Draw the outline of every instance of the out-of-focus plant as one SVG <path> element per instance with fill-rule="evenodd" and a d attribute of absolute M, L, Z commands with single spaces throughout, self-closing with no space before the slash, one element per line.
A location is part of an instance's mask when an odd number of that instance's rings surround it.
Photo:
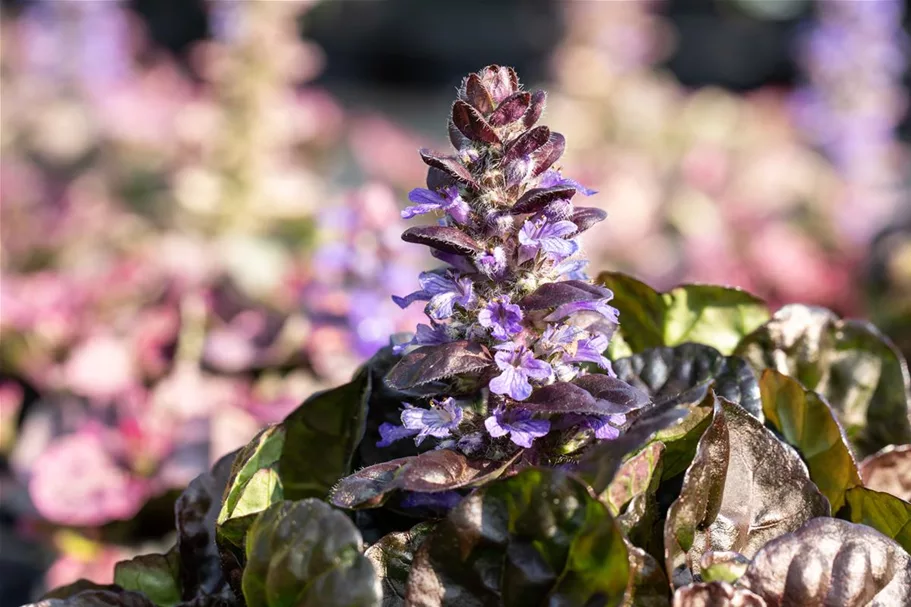
<path fill-rule="evenodd" d="M 409 338 L 397 337 L 361 367 L 350 382 L 312 395 L 291 413 L 193 481 L 176 503 L 176 544 L 165 553 L 147 554 L 116 564 L 113 586 L 80 584 L 51 591 L 49 607 L 85 605 L 272 607 L 291 605 L 377 607 L 654 605 L 683 607 L 743 605 L 902 605 L 911 601 L 911 506 L 904 477 L 911 465 L 911 380 L 902 354 L 868 322 L 842 319 L 827 309 L 794 303 L 771 314 L 763 301 L 740 289 L 691 283 L 663 293 L 620 272 L 603 272 L 592 281 L 580 271 L 585 261 L 576 238 L 606 218 L 599 209 L 575 204 L 593 192 L 562 174 L 563 136 L 539 124 L 547 95 L 523 90 L 513 69 L 493 65 L 466 77 L 448 121 L 454 152 L 420 151 L 429 168 L 425 188 L 412 189 L 404 217 L 431 215 L 437 223 L 408 228 L 401 239 L 427 246 L 444 267 L 420 274 L 421 289 L 395 300 L 402 307 L 421 301 L 428 320 Z"/>
<path fill-rule="evenodd" d="M 121 560 L 155 511 L 219 456 L 245 443 L 261 425 L 280 419 L 308 393 L 346 377 L 396 331 L 404 329 L 388 294 L 415 284 L 412 270 L 402 279 L 402 244 L 389 238 L 400 221 L 393 195 L 379 182 L 345 195 L 323 173 L 343 134 L 340 110 L 326 93 L 305 84 L 319 69 L 319 51 L 300 42 L 295 23 L 307 3 L 212 3 L 213 39 L 194 50 L 191 61 L 203 79 L 191 80 L 179 66 L 148 45 L 121 3 L 38 3 L 3 24 L 2 224 L 0 446 L 17 480 L 27 487 L 33 512 L 10 497 L 17 486 L 4 480 L 4 504 L 14 509 L 21 528 L 51 533 L 62 556 L 47 575 L 53 586 L 96 573 L 106 554 Z M 331 197 L 349 201 L 339 216 L 315 213 Z"/>
<path fill-rule="evenodd" d="M 794 106 L 785 91 L 763 90 L 740 96 L 713 87 L 689 91 L 655 65 L 668 51 L 674 37 L 654 9 L 656 2 L 564 2 L 568 32 L 555 60 L 554 74 L 560 85 L 552 96 L 551 109 L 576 143 L 566 162 L 594 188 L 607 194 L 600 202 L 614 220 L 605 237 L 586 243 L 593 259 L 635 272 L 666 288 L 685 279 L 738 285 L 760 294 L 774 304 L 794 300 L 830 306 L 844 313 L 859 311 L 857 280 L 864 250 L 844 239 L 842 220 L 851 186 L 840 171 L 811 146 L 789 111 Z M 857 6 L 875 13 L 875 3 L 832 3 Z"/>

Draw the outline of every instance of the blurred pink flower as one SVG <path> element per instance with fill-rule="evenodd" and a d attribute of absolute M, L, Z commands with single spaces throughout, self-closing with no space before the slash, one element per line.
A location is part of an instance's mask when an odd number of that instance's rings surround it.
<path fill-rule="evenodd" d="M 65 365 L 64 373 L 66 385 L 74 392 L 98 400 L 110 399 L 126 392 L 139 379 L 128 343 L 109 335 L 96 335 L 83 342 L 74 349 Z"/>
<path fill-rule="evenodd" d="M 86 526 L 100 525 L 112 520 L 125 520 L 135 515 L 148 497 L 148 487 L 145 481 L 133 477 L 111 457 L 104 437 L 93 431 L 81 431 L 58 439 L 45 450 L 34 464 L 29 485 L 29 492 L 36 509 L 47 520 L 63 525 Z"/>

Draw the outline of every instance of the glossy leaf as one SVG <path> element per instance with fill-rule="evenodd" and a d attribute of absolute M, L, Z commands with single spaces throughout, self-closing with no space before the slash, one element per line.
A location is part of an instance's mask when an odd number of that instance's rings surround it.
<path fill-rule="evenodd" d="M 708 387 L 712 386 L 716 394 L 738 404 L 761 420 L 762 412 L 760 393 L 757 377 L 745 361 L 736 357 L 724 356 L 712 347 L 694 343 L 687 343 L 672 347 L 650 348 L 632 356 L 614 361 L 613 368 L 618 377 L 644 391 L 657 400 L 679 398 L 683 395 L 691 402 L 702 400 L 708 392 Z"/>
<path fill-rule="evenodd" d="M 523 403 L 523 407 L 534 412 L 551 414 L 564 413 L 572 413 L 598 415 L 626 414 L 643 406 L 649 402 L 648 396 L 621 380 L 603 375 L 592 374 L 576 379 L 573 383 L 565 382 L 554 383 L 536 390 L 529 399 Z"/>
<path fill-rule="evenodd" d="M 660 515 L 656 495 L 661 479 L 662 457 L 665 448 L 662 442 L 653 442 L 622 464 L 606 492 L 600 496 L 606 503 L 627 538 L 637 547 L 645 549 L 652 554 L 661 554 L 661 535 L 655 533 Z"/>
<path fill-rule="evenodd" d="M 245 534 L 256 515 L 274 503 L 284 499 L 284 492 L 278 469 L 279 461 L 286 438 L 286 431 L 282 425 L 273 425 L 263 430 L 242 449 L 234 461 L 226 493 L 216 521 L 219 542 L 226 541 L 239 548 L 243 547 Z"/>
<path fill-rule="evenodd" d="M 574 186 L 568 186 L 558 185 L 546 188 L 537 188 L 529 190 L 522 195 L 511 208 L 511 212 L 518 214 L 532 213 L 540 211 L 550 203 L 559 200 L 569 200 L 578 192 Z"/>
<path fill-rule="evenodd" d="M 476 109 L 464 101 L 459 100 L 454 103 L 452 110 L 452 122 L 461 133 L 470 140 L 481 143 L 499 144 L 500 140 L 493 128 Z"/>
<path fill-rule="evenodd" d="M 111 591 L 118 592 L 124 590 L 113 584 L 100 584 L 84 578 L 80 578 L 74 582 L 66 585 L 55 588 L 45 593 L 40 600 L 42 601 L 50 599 L 66 599 L 74 596 L 82 592 L 91 591 Z"/>
<path fill-rule="evenodd" d="M 577 466 L 577 472 L 592 489 L 598 496 L 607 490 L 621 466 L 626 455 L 638 451 L 663 430 L 675 427 L 688 412 L 678 407 L 672 400 L 649 408 L 617 439 L 595 443 L 584 452 Z"/>
<path fill-rule="evenodd" d="M 892 344 L 873 326 L 860 321 L 842 320 L 827 309 L 800 305 L 788 305 L 779 310 L 770 321 L 742 340 L 736 351 L 758 370 L 771 368 L 795 378 L 808 389 L 818 392 L 831 404 L 851 441 L 863 453 L 871 453 L 889 444 L 911 444 L 911 423 L 909 419 L 910 381 L 906 363 Z"/>
<path fill-rule="evenodd" d="M 402 241 L 425 245 L 443 252 L 459 255 L 471 255 L 481 251 L 480 245 L 464 232 L 454 227 L 444 226 L 420 226 L 409 228 L 402 233 Z"/>
<path fill-rule="evenodd" d="M 367 412 L 367 400 L 375 381 L 367 370 L 362 370 L 347 384 L 315 394 L 305 401 L 282 422 L 286 435 L 278 466 L 285 498 L 295 500 L 310 497 L 325 498 L 338 480 L 351 472 L 355 452 L 364 435 Z"/>
<path fill-rule="evenodd" d="M 382 582 L 383 592 L 382 607 L 400 607 L 404 605 L 405 593 L 408 578 L 415 553 L 423 541 L 433 528 L 433 523 L 421 523 L 408 531 L 396 532 L 386 535 L 366 550 L 365 555 L 373 564 L 378 576 Z"/>
<path fill-rule="evenodd" d="M 859 467 L 864 486 L 874 490 L 889 493 L 906 501 L 911 501 L 911 445 L 891 445 L 863 460 Z"/>
<path fill-rule="evenodd" d="M 518 305 L 524 310 L 531 311 L 552 309 L 568 303 L 598 299 L 611 299 L 612 292 L 599 286 L 576 280 L 567 280 L 562 282 L 545 283 L 519 301 Z"/>
<path fill-rule="evenodd" d="M 735 587 L 726 582 L 719 581 L 704 583 L 696 583 L 677 589 L 674 595 L 673 607 L 767 607 L 766 602 L 747 589 Z"/>
<path fill-rule="evenodd" d="M 795 530 L 812 517 L 830 515 L 829 503 L 810 480 L 806 467 L 795 452 L 781 442 L 757 420 L 736 404 L 716 398 L 712 422 L 700 440 L 695 458 L 686 473 L 680 495 L 668 512 L 665 527 L 665 551 L 667 570 L 672 573 L 675 587 L 686 582 L 699 572 L 701 556 L 707 551 L 736 551 L 750 558 L 769 540 Z"/>
<path fill-rule="evenodd" d="M 463 85 L 464 91 L 464 100 L 468 102 L 483 114 L 489 114 L 493 109 L 495 105 L 493 100 L 478 75 L 473 73 L 466 78 Z"/>
<path fill-rule="evenodd" d="M 540 175 L 550 168 L 554 163 L 558 161 L 563 154 L 565 150 L 566 143 L 565 138 L 561 133 L 552 132 L 546 143 L 534 152 L 532 154 L 533 165 L 532 176 L 536 176 Z"/>
<path fill-rule="evenodd" d="M 443 172 L 456 180 L 473 187 L 477 185 L 469 170 L 454 157 L 441 155 L 426 149 L 421 149 L 420 154 L 423 161 L 429 166 Z"/>
<path fill-rule="evenodd" d="M 577 227 L 577 234 L 581 234 L 607 218 L 607 214 L 603 209 L 592 207 L 576 207 L 570 219 Z"/>
<path fill-rule="evenodd" d="M 849 519 L 855 523 L 861 523 L 871 527 L 888 537 L 894 540 L 911 554 L 911 503 L 889 494 L 862 487 L 854 487 L 848 491 L 846 497 L 849 508 Z"/>
<path fill-rule="evenodd" d="M 752 591 L 765 600 L 768 605 L 835 605 L 847 607 L 906 605 L 911 594 L 911 557 L 896 543 L 869 527 L 831 518 L 815 518 L 797 530 L 772 540 L 757 553 L 738 585 Z"/>
<path fill-rule="evenodd" d="M 546 105 L 546 92 L 542 90 L 537 90 L 532 95 L 530 105 L 523 118 L 523 125 L 527 128 L 531 128 L 535 125 L 542 115 Z"/>
<path fill-rule="evenodd" d="M 507 144 L 502 163 L 507 164 L 523 157 L 528 156 L 543 146 L 548 142 L 550 135 L 550 130 L 545 126 L 540 126 L 524 132 L 515 139 Z"/>
<path fill-rule="evenodd" d="M 501 605 L 505 607 L 545 604 L 562 605 L 619 605 L 623 600 L 629 574 L 627 550 L 620 532 L 605 506 L 591 496 L 584 485 L 558 470 L 529 468 L 510 478 L 486 485 L 466 498 L 441 521 L 417 552 L 407 586 L 406 605 L 412 607 Z"/>
<path fill-rule="evenodd" d="M 213 467 L 211 472 L 200 475 L 192 481 L 175 503 L 175 516 L 177 531 L 177 549 L 181 565 L 180 572 L 183 599 L 188 600 L 206 596 L 231 595 L 229 585 L 236 570 L 227 571 L 222 567 L 221 558 L 216 542 L 216 520 L 221 508 L 221 502 L 232 468 L 232 462 L 239 452 L 232 452 L 220 459 Z"/>
<path fill-rule="evenodd" d="M 166 554 L 151 554 L 138 556 L 130 560 L 117 563 L 114 570 L 114 583 L 124 589 L 139 592 L 146 596 L 158 607 L 171 607 L 181 602 L 182 595 L 180 585 L 179 575 L 180 567 L 179 556 L 176 549 Z"/>
<path fill-rule="evenodd" d="M 249 530 L 246 540 L 246 564 L 242 580 L 243 595 L 248 607 L 373 607 L 380 602 L 382 595 L 380 582 L 369 559 L 362 554 L 363 544 L 359 531 L 345 515 L 319 500 L 311 498 L 295 502 L 287 501 L 276 503 L 258 516 Z"/>
<path fill-rule="evenodd" d="M 828 403 L 814 392 L 807 390 L 797 381 L 768 368 L 763 373 L 760 383 L 764 413 L 768 424 L 801 454 L 809 469 L 810 477 L 831 504 L 832 512 L 837 512 L 844 503 L 845 492 L 852 487 L 861 485 L 861 479 L 843 431 Z"/>
<path fill-rule="evenodd" d="M 488 119 L 489 124 L 496 127 L 504 126 L 515 122 L 524 116 L 531 102 L 531 93 L 519 91 L 513 94 L 502 101 Z"/>
<path fill-rule="evenodd" d="M 387 375 L 385 381 L 392 389 L 405 390 L 465 373 L 470 373 L 480 371 L 491 365 L 492 361 L 488 353 L 479 344 L 465 340 L 445 344 L 422 346 L 403 356 Z"/>
<path fill-rule="evenodd" d="M 453 490 L 491 480 L 500 475 L 515 459 L 521 451 L 508 461 L 471 460 L 460 453 L 449 449 L 427 451 L 417 456 L 402 458 L 378 464 L 361 470 L 341 480 L 333 489 L 329 498 L 331 503 L 341 508 L 370 508 L 382 505 L 390 493 L 397 490 L 424 493 L 434 493 Z"/>
<path fill-rule="evenodd" d="M 670 603 L 670 595 L 667 579 L 657 560 L 650 554 L 637 547 L 627 543 L 630 574 L 626 593 L 622 607 L 668 607 Z"/>
<path fill-rule="evenodd" d="M 764 301 L 744 291 L 735 288 L 695 284 L 679 286 L 666 293 L 660 293 L 638 280 L 619 272 L 604 272 L 599 275 L 596 282 L 610 288 L 615 296 L 613 304 L 620 312 L 622 323 L 621 334 L 634 353 L 657 346 L 673 346 L 688 342 L 701 343 L 712 347 L 727 355 L 732 354 L 740 339 L 760 326 L 770 317 Z"/>

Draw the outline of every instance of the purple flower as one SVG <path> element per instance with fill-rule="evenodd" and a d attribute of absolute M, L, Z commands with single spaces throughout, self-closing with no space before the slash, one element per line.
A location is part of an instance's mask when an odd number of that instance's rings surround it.
<path fill-rule="evenodd" d="M 563 357 L 564 362 L 591 362 L 597 364 L 604 369 L 611 369 L 611 362 L 602 354 L 608 347 L 609 338 L 601 333 L 597 335 L 584 337 L 573 342 L 565 350 L 568 355 Z"/>
<path fill-rule="evenodd" d="M 468 203 L 463 200 L 459 194 L 457 187 L 450 186 L 443 189 L 442 195 L 429 189 L 419 188 L 411 190 L 408 197 L 410 201 L 417 204 L 405 208 L 400 215 L 405 219 L 439 210 L 446 211 L 458 224 L 465 224 L 469 222 L 470 208 Z"/>
<path fill-rule="evenodd" d="M 478 269 L 491 278 L 501 278 L 507 266 L 507 261 L 505 251 L 501 246 L 497 246 L 493 250 L 482 255 L 477 260 Z"/>
<path fill-rule="evenodd" d="M 523 313 L 519 306 L 511 303 L 508 297 L 504 295 L 493 300 L 479 312 L 478 319 L 482 326 L 491 330 L 491 335 L 498 340 L 503 341 L 521 332 L 523 328 L 521 324 Z"/>
<path fill-rule="evenodd" d="M 432 401 L 430 410 L 412 406 L 407 403 L 403 403 L 405 407 L 401 414 L 402 426 L 386 423 L 381 424 L 379 430 L 382 440 L 376 443 L 378 447 L 385 447 L 390 445 L 394 442 L 410 436 L 415 436 L 415 444 L 420 445 L 426 437 L 444 438 L 450 435 L 451 431 L 458 426 L 463 417 L 463 411 L 461 407 L 455 404 L 455 400 L 451 397 L 440 401 Z"/>
<path fill-rule="evenodd" d="M 507 395 L 518 401 L 525 400 L 531 395 L 532 387 L 528 378 L 542 380 L 546 379 L 552 374 L 552 369 L 549 363 L 536 359 L 533 354 L 524 347 L 511 343 L 507 343 L 498 347 L 499 351 L 495 355 L 495 362 L 502 373 L 490 381 L 489 388 L 494 394 Z"/>
<path fill-rule="evenodd" d="M 598 192 L 585 187 L 576 181 L 562 176 L 558 169 L 550 169 L 542 174 L 539 178 L 537 187 L 543 188 L 559 186 L 569 186 L 573 187 L 580 193 L 586 196 L 590 196 Z"/>
<path fill-rule="evenodd" d="M 593 430 L 596 438 L 603 440 L 612 440 L 617 438 L 620 433 L 619 427 L 626 423 L 626 417 L 623 413 L 606 416 L 587 416 L 584 423 Z"/>
<path fill-rule="evenodd" d="M 408 348 L 412 346 L 433 345 L 438 345 L 451 342 L 451 339 L 447 333 L 445 326 L 441 325 L 428 326 L 420 322 L 416 327 L 416 332 L 413 338 L 409 341 L 402 343 L 393 345 L 393 353 L 400 354 Z"/>
<path fill-rule="evenodd" d="M 536 420 L 531 418 L 533 414 L 529 411 L 519 409 L 506 412 L 498 408 L 493 415 L 485 419 L 485 426 L 491 437 L 497 438 L 509 434 L 511 441 L 520 446 L 530 448 L 534 439 L 545 435 L 550 431 L 551 423 L 547 420 Z"/>
<path fill-rule="evenodd" d="M 543 319 L 547 322 L 559 322 L 568 319 L 569 323 L 581 329 L 586 329 L 593 333 L 601 333 L 609 339 L 619 325 L 619 311 L 608 304 L 609 298 L 570 302 L 557 307 L 553 312 Z"/>
<path fill-rule="evenodd" d="M 573 240 L 567 240 L 565 237 L 577 232 L 577 226 L 570 221 L 563 221 L 551 222 L 543 216 L 536 219 L 526 221 L 518 235 L 520 245 L 519 264 L 534 258 L 539 251 L 544 251 L 546 257 L 555 261 L 561 261 L 578 251 L 578 244 Z"/>
<path fill-rule="evenodd" d="M 553 273 L 561 280 L 578 280 L 587 281 L 588 277 L 583 268 L 588 265 L 588 260 L 582 259 L 570 259 L 562 262 L 553 269 Z"/>
<path fill-rule="evenodd" d="M 442 320 L 451 316 L 454 312 L 454 306 L 457 304 L 466 309 L 471 309 L 475 304 L 477 299 L 473 290 L 473 282 L 468 277 L 461 277 L 453 273 L 429 272 L 422 272 L 418 278 L 422 289 L 414 292 L 404 297 L 393 296 L 393 301 L 403 309 L 415 301 L 429 301 L 428 310 L 429 316 L 435 320 Z"/>

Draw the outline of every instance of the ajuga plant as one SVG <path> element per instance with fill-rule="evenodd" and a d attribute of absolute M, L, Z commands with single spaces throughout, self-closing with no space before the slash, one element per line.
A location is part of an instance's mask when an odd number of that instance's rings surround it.
<path fill-rule="evenodd" d="M 513 70 L 492 65 L 465 79 L 453 106 L 450 128 L 455 154 L 420 153 L 430 168 L 426 188 L 412 190 L 405 217 L 432 216 L 438 223 L 408 228 L 403 239 L 428 245 L 444 267 L 421 274 L 421 290 L 396 300 L 402 307 L 423 301 L 428 319 L 410 338 L 396 339 L 361 368 L 350 383 L 315 395 L 190 485 L 176 506 L 177 544 L 170 552 L 119 563 L 112 587 L 78 585 L 51 592 L 47 605 L 443 606 L 790 605 L 902 605 L 911 602 L 911 464 L 908 369 L 900 354 L 873 326 L 820 309 L 791 304 L 770 315 L 763 302 L 739 289 L 689 284 L 662 294 L 626 275 L 606 272 L 589 281 L 574 237 L 605 217 L 573 202 L 593 193 L 563 175 L 557 166 L 564 138 L 539 124 L 546 95 L 523 91 Z"/>

